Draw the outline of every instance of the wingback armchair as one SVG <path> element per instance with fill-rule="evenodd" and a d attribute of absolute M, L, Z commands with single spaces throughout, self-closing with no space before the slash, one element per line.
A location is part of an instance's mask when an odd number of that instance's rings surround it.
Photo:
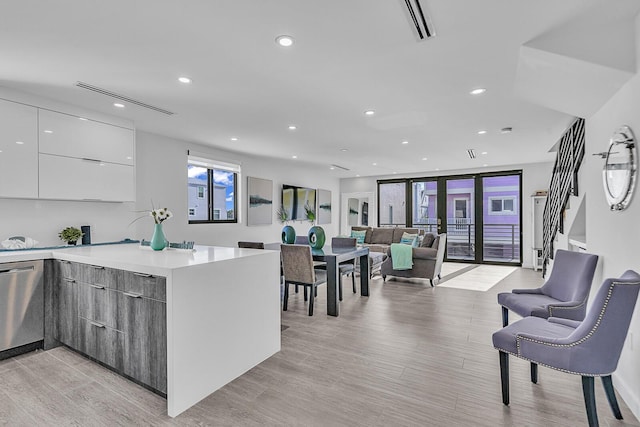
<path fill-rule="evenodd" d="M 508 325 L 508 309 L 523 317 L 530 316 L 535 316 L 543 318 L 554 317 L 559 317 L 576 320 L 584 320 L 586 305 L 598 259 L 598 255 L 562 250 L 557 250 L 554 260 L 553 268 L 550 276 L 546 282 L 541 288 L 529 289 L 515 289 L 511 292 L 498 293 L 498 302 L 502 307 L 503 326 Z"/>
<path fill-rule="evenodd" d="M 581 375 L 586 411 L 590 427 L 598 426 L 594 388 L 594 377 L 601 377 L 608 400 L 615 417 L 622 419 L 613 388 L 611 375 L 616 369 L 625 340 L 640 288 L 640 275 L 634 271 L 628 270 L 619 279 L 606 279 L 595 296 L 586 318 L 582 322 L 561 318 L 551 317 L 547 319 L 531 316 L 520 320 L 504 328 L 493 334 L 493 345 L 499 352 L 503 403 L 509 406 L 509 375 L 508 354 L 527 360 L 531 363 L 531 381 L 537 383 L 537 364 L 568 373 Z"/>
<path fill-rule="evenodd" d="M 386 276 L 392 276 L 410 278 L 418 278 L 429 279 L 431 286 L 434 286 L 434 279 L 440 279 L 441 268 L 444 258 L 446 246 L 446 232 L 435 236 L 430 247 L 418 247 L 412 248 L 412 254 L 413 268 L 406 270 L 394 270 L 390 248 L 387 253 L 388 257 L 382 264 L 381 269 L 381 275 L 386 282 Z M 431 234 L 427 234 L 425 238 Z"/>

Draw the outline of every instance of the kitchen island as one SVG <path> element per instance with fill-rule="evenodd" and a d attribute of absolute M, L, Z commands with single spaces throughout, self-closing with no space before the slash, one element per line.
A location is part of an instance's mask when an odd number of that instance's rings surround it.
<path fill-rule="evenodd" d="M 0 263 L 36 259 L 51 259 L 48 285 L 67 284 L 78 294 L 51 291 L 51 299 L 58 302 L 49 305 L 44 316 L 62 321 L 45 323 L 45 346 L 51 342 L 51 334 L 58 334 L 56 340 L 68 333 L 69 339 L 62 342 L 121 372 L 119 363 L 125 366 L 124 373 L 135 379 L 136 375 L 126 373 L 127 363 L 137 357 L 142 364 L 147 365 L 160 361 L 159 376 L 166 375 L 167 414 L 174 417 L 280 350 L 280 313 L 279 252 L 219 247 L 195 246 L 195 252 L 176 250 L 154 251 L 131 244 L 116 245 L 81 247 L 0 255 Z M 131 302 L 147 301 L 156 310 L 147 315 L 135 306 L 117 306 L 122 301 Z M 90 340 L 96 331 L 115 338 L 105 341 L 106 350 Z M 84 312 L 81 303 L 95 301 L 98 293 L 111 296 Z M 116 316 L 103 316 L 106 320 L 97 321 L 101 310 L 123 313 L 124 322 Z M 162 348 L 167 354 L 155 350 L 147 353 L 152 356 L 139 357 L 138 351 L 154 346 Z M 139 339 L 120 325 L 127 323 L 127 317 L 139 334 Z M 146 331 L 162 328 L 157 337 L 149 337 Z M 156 353 L 159 359 L 149 361 Z M 66 276 L 76 274 L 78 280 Z M 141 327 L 141 319 L 149 324 Z M 79 308 L 73 312 L 77 300 Z M 78 318 L 79 325 L 72 324 Z M 152 384 L 152 388 L 163 390 Z"/>

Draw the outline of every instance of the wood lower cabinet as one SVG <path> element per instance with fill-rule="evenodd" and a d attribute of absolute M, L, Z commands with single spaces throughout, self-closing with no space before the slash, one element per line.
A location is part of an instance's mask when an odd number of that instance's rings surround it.
<path fill-rule="evenodd" d="M 51 293 L 52 303 L 52 334 L 54 339 L 71 347 L 75 348 L 77 344 L 78 309 L 77 298 L 77 282 L 67 262 L 63 261 L 55 261 L 53 265 L 53 274 L 54 278 L 50 282 L 52 285 Z"/>
<path fill-rule="evenodd" d="M 66 261 L 54 261 L 54 280 L 50 281 L 52 289 L 53 338 L 162 393 L 167 394 L 166 278 Z"/>
<path fill-rule="evenodd" d="M 122 299 L 121 314 L 126 332 L 124 373 L 166 394 L 167 379 L 166 318 L 166 303 L 125 292 Z"/>

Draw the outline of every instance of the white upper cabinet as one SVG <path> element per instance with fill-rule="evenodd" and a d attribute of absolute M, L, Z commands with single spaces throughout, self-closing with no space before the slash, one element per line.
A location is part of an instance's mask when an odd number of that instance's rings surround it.
<path fill-rule="evenodd" d="M 53 155 L 39 154 L 40 168 L 40 180 L 39 195 L 41 199 L 77 200 L 94 201 L 115 201 L 120 202 L 135 201 L 135 178 L 134 167 L 126 165 Z"/>
<path fill-rule="evenodd" d="M 0 99 L 0 197 L 23 198 L 38 198 L 38 146 L 37 129 L 38 113 L 37 108 Z"/>
<path fill-rule="evenodd" d="M 40 109 L 38 130 L 40 139 L 39 148 L 40 153 L 85 159 L 98 160 L 104 162 L 132 165 L 134 164 L 134 131 L 132 130 L 79 117 L 47 110 Z"/>

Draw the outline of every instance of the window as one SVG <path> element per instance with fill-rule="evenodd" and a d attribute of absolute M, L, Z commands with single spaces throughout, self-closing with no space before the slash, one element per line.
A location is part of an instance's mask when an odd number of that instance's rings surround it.
<path fill-rule="evenodd" d="M 199 156 L 195 156 L 190 153 L 187 166 L 188 182 L 188 205 L 189 223 L 234 223 L 239 222 L 238 201 L 238 184 L 240 177 L 240 165 L 212 160 Z"/>
<path fill-rule="evenodd" d="M 489 215 L 516 215 L 516 197 L 489 197 Z"/>

